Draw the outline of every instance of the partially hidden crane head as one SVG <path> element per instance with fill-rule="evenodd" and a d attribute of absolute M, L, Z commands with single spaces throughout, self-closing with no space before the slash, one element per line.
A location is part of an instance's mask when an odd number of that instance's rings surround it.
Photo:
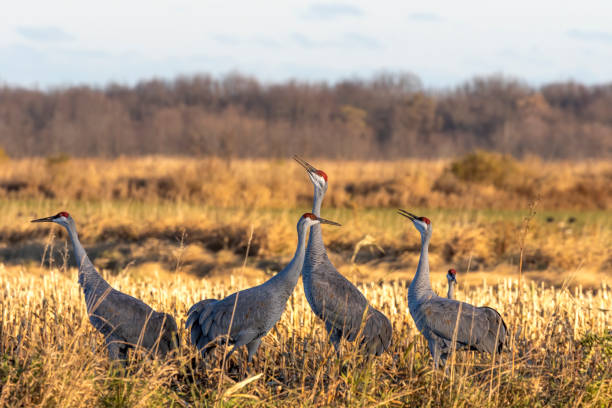
<path fill-rule="evenodd" d="M 324 193 L 327 189 L 328 183 L 328 179 L 327 174 L 323 171 L 315 168 L 299 156 L 295 155 L 292 157 L 301 165 L 305 168 L 308 173 L 309 177 L 316 188 L 320 189 Z"/>
<path fill-rule="evenodd" d="M 403 216 L 409 218 L 417 229 L 422 235 L 426 235 L 431 234 L 432 229 L 431 222 L 428 218 L 421 216 L 420 217 L 406 211 L 402 209 L 398 209 L 398 213 Z"/>
<path fill-rule="evenodd" d="M 456 270 L 452 268 L 450 270 L 449 268 L 447 275 L 447 279 L 449 283 L 451 282 L 455 282 L 456 284 Z"/>
<path fill-rule="evenodd" d="M 341 224 L 319 217 L 311 213 L 304 213 L 298 223 L 298 230 L 302 226 L 307 228 L 313 225 L 318 224 L 328 224 L 336 226 L 341 226 Z"/>
<path fill-rule="evenodd" d="M 72 219 L 68 212 L 63 211 L 61 212 L 60 212 L 55 215 L 43 218 L 32 220 L 31 222 L 35 223 L 42 222 L 51 222 L 56 223 L 65 227 L 68 227 L 69 223 Z"/>

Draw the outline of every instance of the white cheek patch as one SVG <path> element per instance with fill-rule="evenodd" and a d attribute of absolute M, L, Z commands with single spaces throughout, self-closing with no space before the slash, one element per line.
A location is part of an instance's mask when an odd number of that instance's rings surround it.
<path fill-rule="evenodd" d="M 313 183 L 319 186 L 321 186 L 325 184 L 326 183 L 323 177 L 317 174 L 312 172 L 308 172 L 309 177 Z"/>

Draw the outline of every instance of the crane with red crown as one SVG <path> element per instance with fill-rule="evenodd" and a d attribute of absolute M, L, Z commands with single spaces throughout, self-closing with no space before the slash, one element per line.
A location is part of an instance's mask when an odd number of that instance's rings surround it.
<path fill-rule="evenodd" d="M 321 228 L 315 225 L 310 234 L 302 276 L 305 294 L 313 312 L 324 322 L 331 341 L 337 352 L 342 338 L 352 342 L 359 338 L 361 350 L 368 354 L 380 355 L 391 345 L 392 331 L 392 326 L 389 320 L 383 313 L 371 306 L 365 297 L 355 285 L 338 272 L 327 256 L 327 252 L 323 242 Z M 314 187 L 313 213 L 319 217 L 323 199 L 328 187 L 328 178 L 326 173 L 321 170 L 315 168 L 298 156 L 294 156 L 295 160 L 305 168 Z"/>
<path fill-rule="evenodd" d="M 307 234 L 311 227 L 321 224 L 340 226 L 338 223 L 324 219 L 310 213 L 305 213 L 299 220 L 297 227 L 298 242 L 294 256 L 287 266 L 263 284 L 234 293 L 221 300 L 211 299 L 205 299 L 193 305 L 188 312 L 188 316 L 185 326 L 190 332 L 191 343 L 206 357 L 215 347 L 219 343 L 233 344 L 233 347 L 227 356 L 228 357 L 239 347 L 246 345 L 248 353 L 247 362 L 251 362 L 259 347 L 263 338 L 275 325 L 280 319 L 288 301 L 296 285 L 303 267 L 305 254 Z"/>
<path fill-rule="evenodd" d="M 452 299 L 440 297 L 432 290 L 429 274 L 428 250 L 433 230 L 431 221 L 427 217 L 417 216 L 400 208 L 399 214 L 410 219 L 421 236 L 421 253 L 415 276 L 410 285 L 408 292 L 408 300 L 409 310 L 417 328 L 427 340 L 430 352 L 433 358 L 434 366 L 444 365 L 449 354 L 452 350 L 469 349 L 488 353 L 493 355 L 501 353 L 503 346 L 506 341 L 507 329 L 502 317 L 496 310 L 488 307 L 476 307 L 470 304 Z"/>
<path fill-rule="evenodd" d="M 452 269 L 449 269 L 446 276 L 447 278 L 448 285 L 447 298 L 450 299 L 454 299 L 454 293 L 455 287 L 457 283 L 456 276 L 456 270 L 451 268 Z"/>
<path fill-rule="evenodd" d="M 155 311 L 148 305 L 141 300 L 114 289 L 98 272 L 90 260 L 78 237 L 75 221 L 67 212 L 60 212 L 55 215 L 30 221 L 36 223 L 48 222 L 58 224 L 66 229 L 73 245 L 74 255 L 78 269 L 78 281 L 83 290 L 89 319 L 94 328 L 104 335 L 109 357 L 114 360 L 126 360 L 128 350 L 137 347 L 142 347 L 157 355 L 164 356 L 170 351 L 179 346 L 178 330 L 175 319 L 169 314 Z"/>

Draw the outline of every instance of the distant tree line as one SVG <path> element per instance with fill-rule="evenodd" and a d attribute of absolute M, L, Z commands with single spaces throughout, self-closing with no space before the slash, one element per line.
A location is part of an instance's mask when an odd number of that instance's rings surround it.
<path fill-rule="evenodd" d="M 612 157 L 612 84 L 588 86 L 573 82 L 553 83 L 534 88 L 518 80 L 497 76 L 475 78 L 453 89 L 443 90 L 426 90 L 415 75 L 382 73 L 370 79 L 347 79 L 334 84 L 291 81 L 280 83 L 262 83 L 251 77 L 235 74 L 217 78 L 207 75 L 180 77 L 170 81 L 157 79 L 140 82 L 134 86 L 111 84 L 103 88 L 76 86 L 43 91 L 7 86 L 0 87 L 0 146 L 11 157 L 36 156 L 62 153 L 77 156 L 106 156 L 158 154 L 233 157 L 286 157 L 295 153 L 312 156 L 364 159 L 455 156 L 478 148 L 511 154 L 518 157 L 533 154 L 546 158 Z"/>

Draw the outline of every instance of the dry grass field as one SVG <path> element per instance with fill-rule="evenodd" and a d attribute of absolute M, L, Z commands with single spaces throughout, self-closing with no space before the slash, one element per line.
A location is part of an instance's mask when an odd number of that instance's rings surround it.
<path fill-rule="evenodd" d="M 393 346 L 384 356 L 364 362 L 349 344 L 339 359 L 326 340 L 324 327 L 311 312 L 299 283 L 277 327 L 266 337 L 253 366 L 245 372 L 243 355 L 234 355 L 221 374 L 221 355 L 204 363 L 181 332 L 182 350 L 164 363 L 135 352 L 125 371 L 109 366 L 101 336 L 89 324 L 65 233 L 58 226 L 31 225 L 28 220 L 66 210 L 74 216 L 83 242 L 94 263 L 113 286 L 175 316 L 182 327 L 187 309 L 199 299 L 222 296 L 265 280 L 287 263 L 296 246 L 295 223 L 311 204 L 312 187 L 303 169 L 291 160 L 245 161 L 171 158 L 73 159 L 60 157 L 3 161 L 0 165 L 0 373 L 0 406 L 102 407 L 199 406 L 610 406 L 612 402 L 612 162 L 543 162 L 536 159 L 517 161 L 481 152 L 456 161 L 355 162 L 312 160 L 312 164 L 328 172 L 330 185 L 322 216 L 343 223 L 343 228 L 324 228 L 324 238 L 333 263 L 391 318 L 394 329 Z M 432 371 L 428 351 L 407 310 L 407 286 L 417 265 L 420 243 L 417 231 L 394 211 L 398 206 L 431 218 L 434 228 L 430 256 L 434 291 L 445 293 L 445 270 L 454 266 L 459 272 L 458 299 L 499 309 L 512 333 L 510 348 L 497 362 L 471 353 L 458 353 L 447 375 Z M 243 266 L 251 233 L 249 257 Z M 518 274 L 522 248 L 522 275 Z"/>
<path fill-rule="evenodd" d="M 282 319 L 264 341 L 252 367 L 247 373 L 241 363 L 247 356 L 236 354 L 226 365 L 226 375 L 220 375 L 221 354 L 217 353 L 214 359 L 203 362 L 187 342 L 187 332 L 181 332 L 182 347 L 177 355 L 165 361 L 158 361 L 136 354 L 124 373 L 113 369 L 108 362 L 102 337 L 90 327 L 74 269 L 67 272 L 51 269 L 10 270 L 3 268 L 0 288 L 2 321 L 0 337 L 2 390 L 0 404 L 4 406 L 110 407 L 191 406 L 480 406 L 609 406 L 612 401 L 612 343 L 609 287 L 602 285 L 596 292 L 529 284 L 519 287 L 514 279 L 458 292 L 459 299 L 495 307 L 502 313 L 513 335 L 509 351 L 496 363 L 485 357 L 467 353 L 457 354 L 447 375 L 432 371 L 427 346 L 407 313 L 407 288 L 401 282 L 360 285 L 365 295 L 391 319 L 394 328 L 393 345 L 383 356 L 364 362 L 349 346 L 338 359 L 326 339 L 323 326 L 310 311 L 300 284 L 289 302 Z M 202 298 L 221 297 L 253 283 L 240 278 L 238 269 L 221 283 L 212 283 L 180 274 L 158 272 L 138 281 L 126 274 L 107 277 L 115 287 L 140 298 L 157 309 L 173 313 L 182 327 L 188 307 Z M 438 279 L 434 287 L 439 293 L 444 291 Z"/>

